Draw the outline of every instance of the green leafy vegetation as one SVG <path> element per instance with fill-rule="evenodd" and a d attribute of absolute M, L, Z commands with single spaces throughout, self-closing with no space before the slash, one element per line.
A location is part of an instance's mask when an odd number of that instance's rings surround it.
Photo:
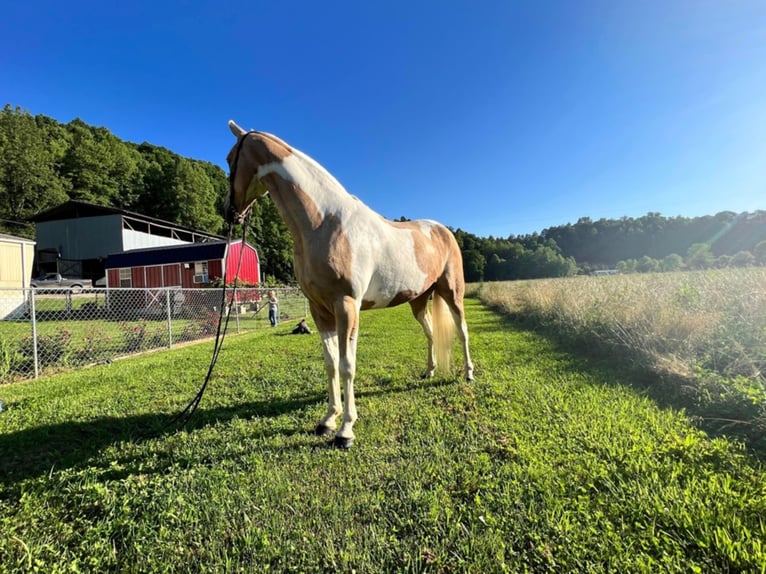
<path fill-rule="evenodd" d="M 633 385 L 630 370 L 569 353 L 541 334 L 524 330 L 470 299 L 467 308 L 478 381 L 468 384 L 456 377 L 424 381 L 418 378 L 425 361 L 424 335 L 406 307 L 364 314 L 360 325 L 357 443 L 349 453 L 335 450 L 310 432 L 326 407 L 324 369 L 317 337 L 287 335 L 292 325 L 227 338 L 209 389 L 189 430 L 176 432 L 161 428 L 198 391 L 212 347 L 208 343 L 0 388 L 5 407 L 0 422 L 0 572 L 39 571 L 49 572 L 398 571 L 670 572 L 761 571 L 766 558 L 764 467 L 735 441 L 705 436 L 681 411 L 660 405 Z"/>
<path fill-rule="evenodd" d="M 621 273 L 647 273 L 734 267 L 766 266 L 766 211 L 749 213 L 722 212 L 712 216 L 690 218 L 680 217 L 669 218 L 653 212 L 639 218 L 601 219 L 594 221 L 584 216 L 575 223 L 548 228 L 539 233 L 505 238 L 481 238 L 459 229 L 455 232 L 463 254 L 466 280 L 472 282 L 564 277 L 607 269 L 617 269 Z"/>
<path fill-rule="evenodd" d="M 136 144 L 120 140 L 106 128 L 90 126 L 78 118 L 65 125 L 43 115 L 35 116 L 7 104 L 0 112 L 0 231 L 28 237 L 34 237 L 34 228 L 26 222 L 29 217 L 71 199 L 129 210 L 212 233 L 223 233 L 222 205 L 229 188 L 226 173 L 216 164 L 183 157 L 164 148 L 147 143 Z M 262 271 L 269 279 L 285 284 L 294 281 L 292 270 L 292 239 L 270 199 L 266 198 L 253 207 L 248 241 L 258 248 Z"/>

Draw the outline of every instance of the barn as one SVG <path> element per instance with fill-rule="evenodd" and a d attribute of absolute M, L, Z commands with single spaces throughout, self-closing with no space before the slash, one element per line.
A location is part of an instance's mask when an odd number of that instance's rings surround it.
<path fill-rule="evenodd" d="M 109 254 L 160 247 L 171 247 L 220 241 L 223 237 L 121 209 L 71 200 L 58 206 L 39 213 L 30 219 L 36 226 L 36 241 L 35 276 L 47 272 L 57 272 L 68 277 L 80 277 L 93 280 L 97 285 L 101 284 L 105 271 L 104 262 Z"/>
<path fill-rule="evenodd" d="M 239 265 L 239 281 L 248 284 L 260 283 L 260 264 L 257 252 L 254 247 L 240 240 L 229 243 L 224 240 L 206 242 L 144 249 L 138 249 L 112 254 L 107 257 L 105 264 L 107 288 L 159 288 L 163 287 L 192 288 L 208 287 L 211 282 L 218 280 L 225 276 L 226 283 L 233 282 Z"/>

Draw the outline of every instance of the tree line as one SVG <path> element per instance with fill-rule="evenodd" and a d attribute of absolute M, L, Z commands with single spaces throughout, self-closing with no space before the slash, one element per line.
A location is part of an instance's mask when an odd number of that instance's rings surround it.
<path fill-rule="evenodd" d="M 90 126 L 78 118 L 64 124 L 43 115 L 33 116 L 20 108 L 6 104 L 0 113 L 0 232 L 34 238 L 34 227 L 26 221 L 31 216 L 69 200 L 76 200 L 128 210 L 207 232 L 221 234 L 226 230 L 222 215 L 223 203 L 229 188 L 227 174 L 213 163 L 183 157 L 165 148 L 147 143 L 137 144 L 120 140 L 106 128 Z M 247 240 L 258 249 L 263 272 L 274 282 L 292 281 L 292 239 L 271 201 L 267 199 L 254 206 Z"/>
<path fill-rule="evenodd" d="M 34 115 L 6 104 L 0 113 L 0 231 L 33 238 L 35 229 L 26 222 L 30 216 L 71 199 L 133 211 L 211 233 L 222 234 L 226 226 L 221 213 L 228 188 L 228 176 L 217 164 L 188 158 L 146 142 L 139 144 L 122 141 L 104 127 L 93 127 L 78 119 L 64 124 L 43 115 Z M 729 266 L 766 265 L 766 210 L 747 213 L 722 212 L 710 217 L 666 217 L 654 212 L 638 218 L 600 219 L 580 218 L 576 223 L 550 227 L 538 233 L 502 238 L 482 238 L 462 229 L 453 230 L 463 253 L 466 280 L 470 282 L 568 276 L 603 269 L 618 269 L 622 272 L 642 272 Z M 264 273 L 270 282 L 293 283 L 293 240 L 270 198 L 255 203 L 246 240 L 257 247 Z"/>

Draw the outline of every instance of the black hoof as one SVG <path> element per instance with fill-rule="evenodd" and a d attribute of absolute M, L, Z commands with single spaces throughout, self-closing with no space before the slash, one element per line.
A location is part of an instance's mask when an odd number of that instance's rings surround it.
<path fill-rule="evenodd" d="M 346 450 L 350 449 L 353 444 L 354 440 L 353 439 L 336 436 L 333 442 L 333 447 L 339 449 Z"/>
<path fill-rule="evenodd" d="M 313 432 L 317 436 L 331 436 L 334 432 L 333 430 L 326 426 L 322 424 L 318 424 Z"/>

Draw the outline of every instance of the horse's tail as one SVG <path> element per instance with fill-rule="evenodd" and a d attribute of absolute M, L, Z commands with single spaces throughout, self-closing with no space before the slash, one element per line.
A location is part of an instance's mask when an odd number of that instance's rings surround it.
<path fill-rule="evenodd" d="M 433 323 L 434 350 L 437 370 L 444 374 L 449 374 L 451 370 L 451 354 L 456 328 L 452 314 L 444 298 L 440 296 L 438 292 L 434 292 L 432 309 Z"/>

